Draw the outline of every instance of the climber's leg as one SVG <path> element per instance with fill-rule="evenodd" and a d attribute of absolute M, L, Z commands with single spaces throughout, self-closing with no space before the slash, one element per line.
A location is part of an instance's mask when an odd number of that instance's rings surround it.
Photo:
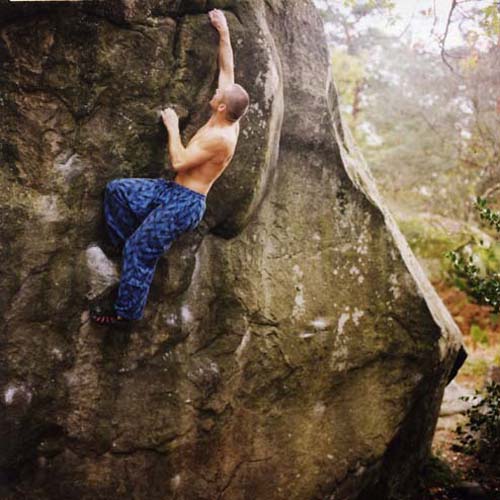
<path fill-rule="evenodd" d="M 175 183 L 171 183 L 165 197 L 160 206 L 151 212 L 130 238 L 126 242 L 124 246 L 122 272 L 115 309 L 117 315 L 125 319 L 136 320 L 142 317 L 158 258 L 169 249 L 173 241 L 183 233 L 197 226 L 201 220 L 206 207 L 206 196 L 186 188 Z"/>
<path fill-rule="evenodd" d="M 118 179 L 111 181 L 106 185 L 104 199 L 104 216 L 109 235 L 113 245 L 119 247 L 124 244 L 127 238 L 131 236 L 144 219 L 158 204 L 158 199 L 165 190 L 167 183 L 164 179 L 132 178 L 128 179 Z"/>

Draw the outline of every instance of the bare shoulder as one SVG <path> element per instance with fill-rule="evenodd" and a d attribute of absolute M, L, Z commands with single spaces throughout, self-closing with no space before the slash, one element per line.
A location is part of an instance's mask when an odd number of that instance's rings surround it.
<path fill-rule="evenodd" d="M 205 146 L 217 146 L 220 142 L 224 140 L 224 134 L 220 130 L 206 129 L 196 138 L 201 140 Z"/>
<path fill-rule="evenodd" d="M 239 130 L 239 121 L 233 127 L 227 128 L 209 128 L 204 130 L 196 139 L 204 149 L 208 149 L 223 155 L 231 155 L 234 151 L 238 140 Z"/>
<path fill-rule="evenodd" d="M 221 143 L 222 144 L 229 145 L 233 143 L 237 138 L 239 131 L 239 126 L 236 126 L 236 128 L 213 130 L 213 140 Z"/>
<path fill-rule="evenodd" d="M 222 130 L 211 130 L 204 133 L 200 141 L 204 148 L 212 151 L 217 154 L 226 155 L 233 149 L 233 142 L 230 135 Z"/>

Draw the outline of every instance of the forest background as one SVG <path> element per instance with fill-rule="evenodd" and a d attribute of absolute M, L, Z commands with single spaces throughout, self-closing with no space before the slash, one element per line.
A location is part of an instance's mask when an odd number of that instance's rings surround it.
<path fill-rule="evenodd" d="M 500 415 L 500 99 L 500 1 L 490 0 L 314 0 L 324 20 L 343 122 L 348 125 L 388 206 L 429 278 L 462 331 L 468 356 L 453 384 L 453 396 L 446 393 L 433 444 L 433 456 L 425 478 L 430 500 L 456 500 L 475 492 L 481 498 L 496 498 L 500 493 L 500 472 L 498 466 Z M 482 450 L 469 445 L 469 453 L 464 453 L 464 431 L 456 432 L 462 427 L 481 431 Z M 471 407 L 473 394 L 482 394 L 484 407 Z M 450 415 L 449 406 L 461 407 L 461 409 Z M 495 460 L 483 460 L 484 452 Z M 459 397 L 468 394 L 469 404 Z M 488 418 L 484 417 L 484 408 L 489 408 Z M 476 443 L 469 436 L 468 445 Z"/>
<path fill-rule="evenodd" d="M 486 305 L 477 304 L 460 291 L 460 284 L 452 272 L 452 263 L 446 252 L 455 251 L 472 256 L 484 276 L 500 272 L 500 246 L 495 228 L 483 220 L 475 205 L 478 196 L 485 198 L 492 210 L 500 209 L 500 7 L 499 1 L 465 0 L 314 0 L 324 19 L 335 80 L 340 95 L 342 119 L 350 128 L 390 209 L 430 279 L 455 317 L 464 334 L 470 338 L 472 346 L 498 344 L 498 316 Z M 500 352 L 495 352 L 496 363 L 500 365 Z"/>

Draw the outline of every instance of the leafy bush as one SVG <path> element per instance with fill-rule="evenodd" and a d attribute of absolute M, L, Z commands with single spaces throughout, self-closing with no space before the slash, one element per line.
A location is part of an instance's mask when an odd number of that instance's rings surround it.
<path fill-rule="evenodd" d="M 491 306 L 494 313 L 500 312 L 500 273 L 494 272 L 484 275 L 476 264 L 474 255 L 465 256 L 456 251 L 449 251 L 444 255 L 451 260 L 455 285 L 466 293 L 478 303 Z M 479 212 L 481 219 L 485 220 L 500 233 L 500 214 L 493 211 L 486 206 L 486 199 L 477 196 L 476 202 L 474 206 Z"/>
<path fill-rule="evenodd" d="M 464 427 L 459 424 L 455 430 L 459 441 L 451 447 L 456 451 L 475 456 L 481 461 L 491 464 L 500 464 L 500 384 L 492 382 L 486 385 L 484 397 L 467 410 L 465 415 L 468 419 Z M 467 400 L 476 397 L 480 394 L 478 390 L 474 396 L 461 396 L 460 399 Z"/>
<path fill-rule="evenodd" d="M 478 211 L 481 219 L 485 220 L 487 222 L 496 229 L 496 231 L 500 233 L 500 214 L 491 210 L 491 209 L 487 207 L 487 200 L 478 196 L 474 205 L 474 206 Z"/>
<path fill-rule="evenodd" d="M 492 382 L 486 385 L 483 397 L 466 411 L 467 422 L 465 428 L 459 424 L 455 431 L 460 441 L 452 447 L 456 450 L 468 454 L 472 454 L 482 461 L 494 464 L 500 464 L 500 384 Z M 474 255 L 465 256 L 458 252 L 452 251 L 445 254 L 452 262 L 455 284 L 464 291 L 478 303 L 490 306 L 496 315 L 500 310 L 500 274 L 496 272 L 481 273 L 479 267 L 476 265 Z M 486 221 L 500 233 L 500 214 L 492 211 L 486 204 L 486 200 L 478 196 L 474 208 L 479 211 L 480 218 Z M 471 334 L 478 342 L 484 341 L 484 332 L 476 325 L 472 325 Z M 472 396 L 463 396 L 459 399 L 469 400 Z M 481 394 L 476 390 L 476 396 Z"/>

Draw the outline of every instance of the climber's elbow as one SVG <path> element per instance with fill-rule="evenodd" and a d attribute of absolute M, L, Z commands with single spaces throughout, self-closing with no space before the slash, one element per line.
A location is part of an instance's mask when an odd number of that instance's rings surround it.
<path fill-rule="evenodd" d="M 189 169 L 193 167 L 193 165 L 189 164 L 188 164 L 184 161 L 180 162 L 172 163 L 172 170 L 175 172 L 181 172 Z"/>
<path fill-rule="evenodd" d="M 177 155 L 171 155 L 171 169 L 176 172 L 182 170 L 185 160 L 184 156 L 180 154 L 175 154 Z"/>

